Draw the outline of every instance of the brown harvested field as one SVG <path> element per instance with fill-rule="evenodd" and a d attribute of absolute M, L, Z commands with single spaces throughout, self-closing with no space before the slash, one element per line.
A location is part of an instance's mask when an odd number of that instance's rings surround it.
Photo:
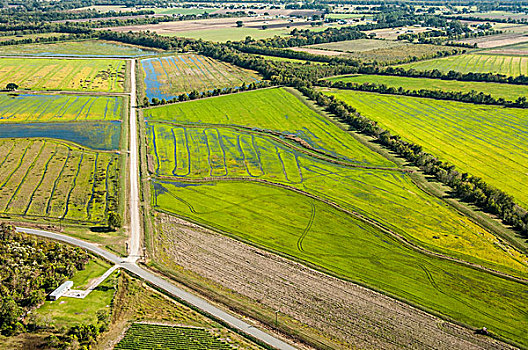
<path fill-rule="evenodd" d="M 372 33 L 376 34 L 376 38 L 391 40 L 397 40 L 397 37 L 401 34 L 406 34 L 407 31 L 412 31 L 413 34 L 429 31 L 427 28 L 421 27 L 416 27 L 410 26 L 412 27 L 404 27 L 392 28 L 378 29 L 369 31 L 365 31 L 366 34 L 370 34 Z"/>
<path fill-rule="evenodd" d="M 206 284 L 222 294 L 219 298 L 241 298 L 257 309 L 280 310 L 279 323 L 292 318 L 304 329 L 317 329 L 325 334 L 325 344 L 332 348 L 372 348 L 395 349 L 409 348 L 424 349 L 506 349 L 510 347 L 491 338 L 476 335 L 470 330 L 442 320 L 394 299 L 352 283 L 334 278 L 297 263 L 167 215 L 160 214 L 157 222 L 159 231 L 152 241 L 153 259 L 166 270 L 180 276 L 201 276 L 207 280 Z"/>
<path fill-rule="evenodd" d="M 151 30 L 151 32 L 155 32 L 161 35 L 166 34 L 171 34 L 181 32 L 227 28 L 237 28 L 236 21 L 243 21 L 245 27 L 261 27 L 266 24 L 269 28 L 279 25 L 284 26 L 290 25 L 293 26 L 300 22 L 305 22 L 302 20 L 297 20 L 292 23 L 284 19 L 267 19 L 263 17 L 236 17 L 234 18 L 227 18 L 209 19 L 186 21 L 181 21 L 167 22 L 156 24 L 140 25 L 122 26 L 120 27 L 106 28 L 117 32 L 140 31 Z"/>
<path fill-rule="evenodd" d="M 328 50 L 318 49 L 306 47 L 296 47 L 292 48 L 289 48 L 294 51 L 304 52 L 316 55 L 332 56 L 345 55 L 345 53 L 344 52 Z"/>
<path fill-rule="evenodd" d="M 486 49 L 499 47 L 521 43 L 528 42 L 528 34 L 524 33 L 510 33 L 506 34 L 502 34 L 493 36 L 487 36 L 462 40 L 458 41 L 471 44 L 476 44 L 480 48 L 484 48 Z"/>

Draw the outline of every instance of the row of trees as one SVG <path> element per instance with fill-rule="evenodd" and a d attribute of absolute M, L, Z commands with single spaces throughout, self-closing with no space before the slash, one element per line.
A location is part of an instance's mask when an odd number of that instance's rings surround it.
<path fill-rule="evenodd" d="M 18 232 L 11 226 L 0 224 L 0 334 L 9 335 L 25 331 L 25 326 L 21 321 L 22 316 L 29 310 L 43 302 L 48 294 L 76 272 L 84 268 L 89 259 L 88 255 L 79 248 L 72 248 L 62 244 L 37 238 Z"/>
<path fill-rule="evenodd" d="M 528 234 L 528 213 L 522 208 L 515 204 L 513 197 L 498 189 L 491 186 L 478 177 L 473 176 L 467 173 L 461 173 L 450 163 L 441 161 L 431 154 L 423 151 L 421 146 L 404 140 L 398 135 L 394 135 L 381 127 L 374 121 L 359 114 L 356 109 L 339 100 L 332 96 L 325 96 L 320 92 L 307 87 L 300 87 L 299 90 L 308 97 L 316 101 L 321 106 L 337 116 L 341 121 L 347 124 L 353 129 L 375 138 L 383 145 L 396 153 L 421 169 L 427 174 L 433 176 L 439 181 L 447 185 L 453 189 L 453 195 L 463 200 L 476 205 L 485 211 L 496 215 L 501 218 L 506 225 L 511 225 L 524 234 Z"/>
<path fill-rule="evenodd" d="M 262 81 L 260 82 L 253 82 L 249 84 L 244 83 L 238 87 L 229 87 L 221 89 L 219 88 L 202 92 L 194 90 L 188 94 L 186 93 L 181 94 L 173 98 L 168 100 L 164 99 L 153 98 L 150 102 L 146 96 L 143 101 L 143 106 L 149 106 L 164 105 L 170 103 L 182 102 L 192 100 L 209 97 L 230 94 L 244 91 L 255 90 L 261 88 L 270 87 L 272 84 L 268 81 Z"/>
<path fill-rule="evenodd" d="M 406 89 L 402 87 L 390 87 L 385 84 L 367 83 L 359 83 L 338 81 L 334 82 L 323 80 L 317 84 L 334 88 L 374 92 L 384 94 L 400 95 L 430 98 L 442 100 L 449 100 L 472 103 L 478 104 L 499 105 L 510 107 L 528 108 L 528 102 L 526 97 L 522 96 L 518 97 L 515 101 L 510 101 L 503 98 L 495 98 L 489 94 L 472 90 L 468 92 L 456 91 L 449 91 L 425 89 L 414 90 Z"/>

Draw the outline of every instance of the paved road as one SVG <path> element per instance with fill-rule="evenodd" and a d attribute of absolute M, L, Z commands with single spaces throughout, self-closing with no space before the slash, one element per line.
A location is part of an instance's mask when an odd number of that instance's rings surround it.
<path fill-rule="evenodd" d="M 109 252 L 91 243 L 68 236 L 51 232 L 26 228 L 16 227 L 17 231 L 52 239 L 73 245 L 84 249 L 102 257 L 118 265 L 122 268 L 143 279 L 151 284 L 184 301 L 227 323 L 230 327 L 235 328 L 277 349 L 286 350 L 295 350 L 296 348 L 253 326 L 229 314 L 214 306 L 205 300 L 181 289 L 177 287 L 170 282 L 157 276 L 136 264 Z"/>
<path fill-rule="evenodd" d="M 136 94 L 135 60 L 130 60 L 131 65 L 130 74 L 130 80 L 131 90 L 130 95 L 129 134 L 130 139 L 129 148 L 129 168 L 130 182 L 129 205 L 130 219 L 129 232 L 130 236 L 128 244 L 129 261 L 135 261 L 141 256 L 141 228 L 140 223 L 138 173 L 139 172 L 138 155 L 138 145 L 137 141 L 138 137 L 137 131 Z"/>

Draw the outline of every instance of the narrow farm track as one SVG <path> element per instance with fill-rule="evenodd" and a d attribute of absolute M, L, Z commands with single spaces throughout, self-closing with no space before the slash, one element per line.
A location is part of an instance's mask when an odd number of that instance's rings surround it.
<path fill-rule="evenodd" d="M 179 288 L 170 282 L 161 278 L 147 270 L 139 266 L 134 262 L 130 262 L 128 258 L 124 259 L 97 246 L 97 245 L 75 238 L 61 234 L 39 230 L 26 228 L 16 227 L 17 231 L 59 241 L 79 247 L 99 256 L 115 264 L 134 275 L 136 275 L 152 285 L 164 291 L 180 300 L 201 310 L 212 317 L 220 320 L 229 326 L 274 348 L 284 350 L 295 350 L 295 347 L 269 334 L 262 331 L 250 324 L 216 307 L 205 300 L 186 291 Z"/>
<path fill-rule="evenodd" d="M 518 277 L 477 264 L 426 249 L 410 241 L 405 237 L 386 227 L 383 223 L 379 222 L 356 211 L 347 209 L 332 201 L 322 198 L 318 196 L 291 186 L 257 178 L 245 177 L 207 177 L 209 178 L 195 179 L 178 178 L 177 181 L 182 182 L 196 183 L 230 181 L 243 181 L 256 182 L 289 190 L 322 202 L 331 206 L 372 226 L 391 236 L 409 248 L 426 255 L 451 261 L 504 278 L 528 285 L 528 279 Z M 157 178 L 161 179 L 174 181 L 175 179 L 171 177 L 157 176 Z M 159 208 L 156 209 L 164 211 Z"/>
<path fill-rule="evenodd" d="M 129 161 L 130 181 L 129 185 L 130 189 L 129 198 L 130 207 L 129 248 L 128 254 L 131 261 L 134 261 L 141 256 L 141 232 L 139 204 L 139 174 L 137 134 L 136 91 L 136 83 L 135 68 L 136 60 L 130 60 L 130 105 L 129 124 L 130 128 L 129 132 L 130 136 L 129 153 Z"/>

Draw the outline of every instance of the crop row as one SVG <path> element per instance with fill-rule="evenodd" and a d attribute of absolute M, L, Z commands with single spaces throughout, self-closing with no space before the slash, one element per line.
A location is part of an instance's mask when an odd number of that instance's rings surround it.
<path fill-rule="evenodd" d="M 158 349 L 185 350 L 189 349 L 211 350 L 215 349 L 222 350 L 228 350 L 233 349 L 230 345 L 213 336 L 209 331 L 203 329 L 169 326 L 134 323 L 127 331 L 124 338 L 116 345 L 115 349 L 145 350 Z"/>
<path fill-rule="evenodd" d="M 118 177 L 118 159 L 116 155 L 108 153 L 98 153 L 52 140 L 10 139 L 0 139 L 0 213 L 7 216 L 43 217 L 58 218 L 79 222 L 101 223 L 105 220 L 107 211 L 116 209 L 117 203 Z"/>
<path fill-rule="evenodd" d="M 470 54 L 430 60 L 415 62 L 403 66 L 407 68 L 413 68 L 417 70 L 428 70 L 437 69 L 443 72 L 447 72 L 451 70 L 463 73 L 473 72 L 480 73 L 487 73 L 502 74 L 510 76 L 528 75 L 528 57 L 514 56 Z"/>
<path fill-rule="evenodd" d="M 121 97 L 96 96 L 49 95 L 35 95 L 31 94 L 13 95 L 0 94 L 0 122 L 41 122 L 74 121 L 101 120 L 117 121 L 122 119 L 123 102 Z"/>
<path fill-rule="evenodd" d="M 47 59 L 4 58 L 0 60 L 0 86 L 6 86 L 7 83 L 17 83 L 22 89 L 43 90 L 61 90 L 124 92 L 125 70 L 125 61 L 121 60 L 105 60 L 101 59 L 93 60 Z"/>
<path fill-rule="evenodd" d="M 255 73 L 223 62 L 217 61 L 207 57 L 198 55 L 180 55 L 176 56 L 146 59 L 141 61 L 143 69 L 145 73 L 146 94 L 149 101 L 153 98 L 163 99 L 170 99 L 183 93 L 189 93 L 194 90 L 199 92 L 230 87 L 235 87 L 257 81 L 258 77 Z"/>

